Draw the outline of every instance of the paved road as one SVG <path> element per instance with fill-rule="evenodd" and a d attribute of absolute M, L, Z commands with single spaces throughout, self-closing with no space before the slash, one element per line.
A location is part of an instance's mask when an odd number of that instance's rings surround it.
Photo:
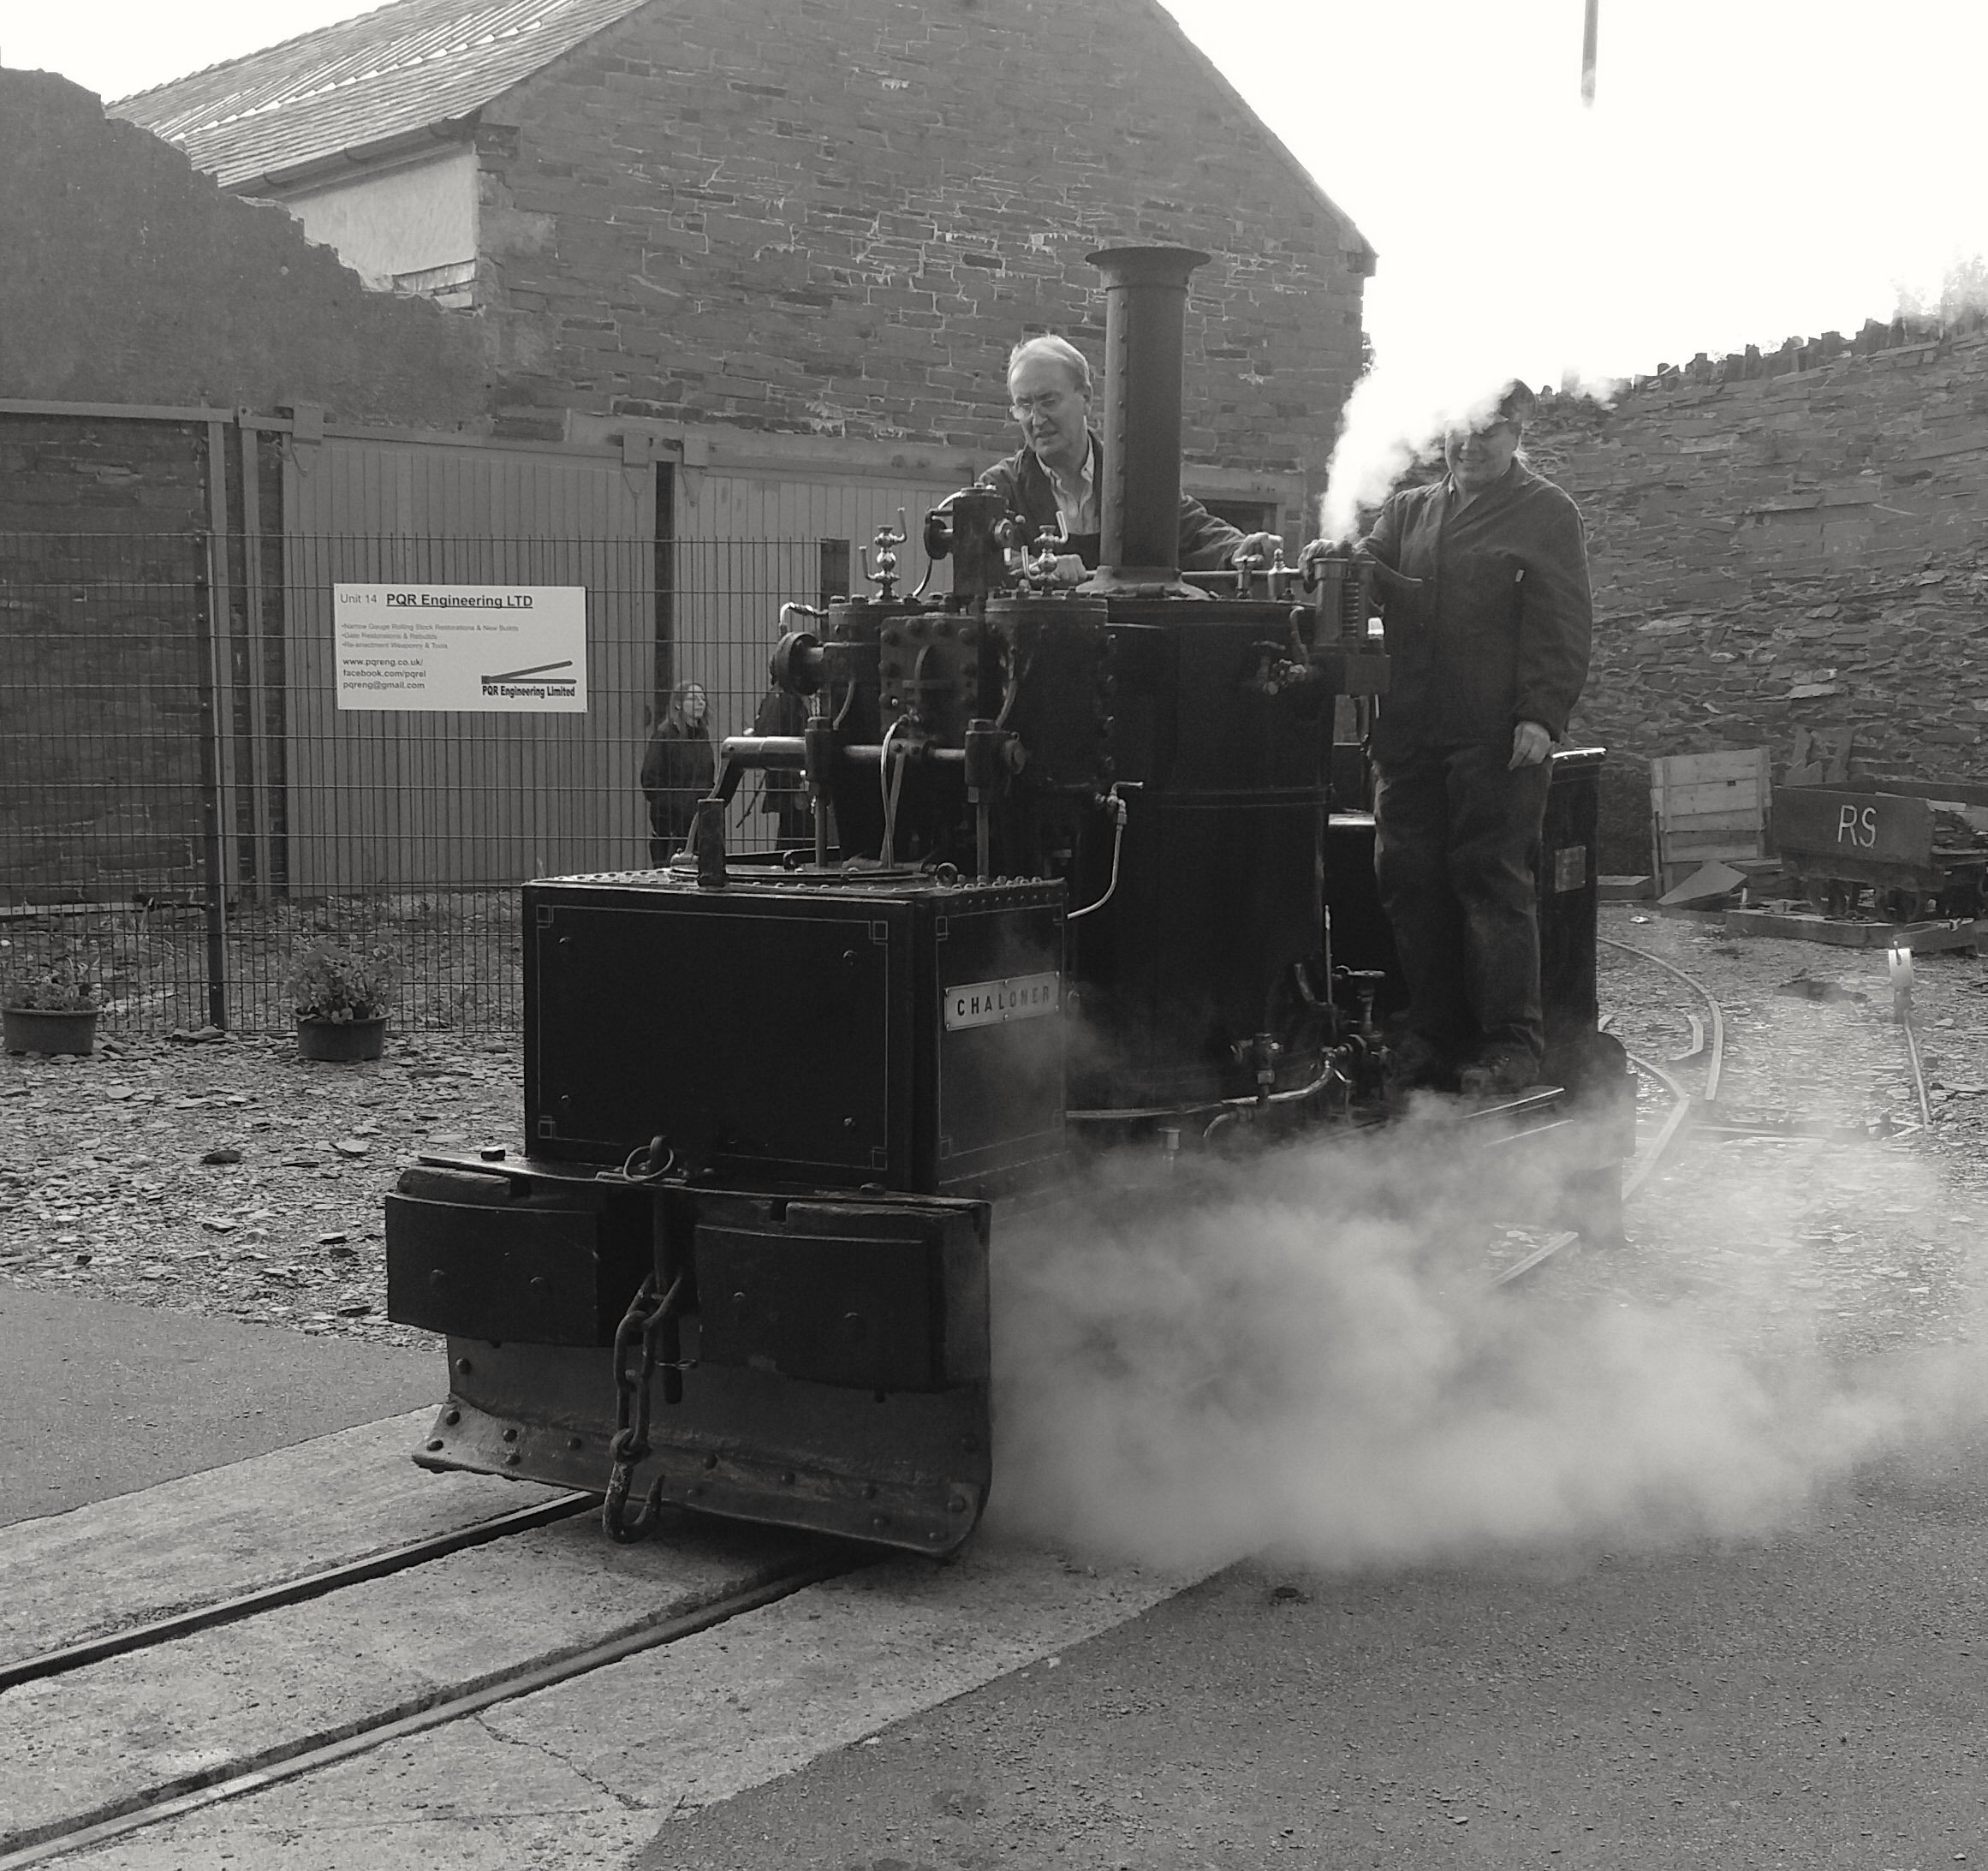
<path fill-rule="evenodd" d="M 890 1704 L 891 1631 L 848 1634 L 847 1659 L 824 1646 L 816 1665 L 842 1737 L 872 1737 L 680 1820 L 628 1855 L 667 1802 L 618 1805 L 612 1841 L 570 1807 L 533 1866 L 639 1864 L 646 1871 L 985 1871 L 1005 1866 L 1230 1871 L 1277 1863 L 1393 1871 L 1435 1867 L 1930 1871 L 1988 1858 L 1988 1447 L 1979 1437 L 1868 1471 L 1804 1527 L 1771 1540 L 1661 1553 L 1576 1552 L 1452 1566 L 1333 1575 L 1253 1560 L 1059 1654 L 901 1719 Z M 0 1287 L 0 1500 L 7 1519 L 49 1511 L 426 1402 L 436 1385 L 432 1357 Z M 682 1688 L 612 1695 L 577 1725 L 578 1760 L 622 1747 L 639 1767 Z M 406 1820 L 420 1862 L 449 1865 L 456 1818 L 431 1804 Z M 755 1721 L 741 1687 L 700 1689 L 699 1708 L 738 1701 L 742 1747 Z M 164 1871 L 164 1839 L 138 1835 L 116 1862 Z M 751 1634 L 736 1626 L 708 1646 L 720 1666 L 735 1668 Z M 342 1871 L 344 1846 L 321 1836 L 312 1861 Z M 250 1801 L 218 1810 L 216 1824 L 248 1823 Z"/>
<path fill-rule="evenodd" d="M 991 1871 L 991 1868 L 1594 1868 L 1920 1871 L 1988 1861 L 1988 1458 L 1977 1445 L 1866 1476 L 1809 1528 L 1770 1542 L 1655 1555 L 1595 1553 L 1384 1575 L 1323 1576 L 1257 1562 L 1241 1565 L 1061 1657 L 889 1729 L 878 1739 L 663 1828 L 638 1861 L 644 1871 Z"/>
<path fill-rule="evenodd" d="M 447 1378 L 439 1353 L 366 1345 L 278 1328 L 40 1292 L 0 1279 L 0 1524 L 57 1512 L 420 1406 L 440 1397 Z"/>

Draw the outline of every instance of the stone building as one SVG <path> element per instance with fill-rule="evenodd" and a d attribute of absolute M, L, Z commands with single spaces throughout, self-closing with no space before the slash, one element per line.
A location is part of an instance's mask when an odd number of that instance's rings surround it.
<path fill-rule="evenodd" d="M 372 284 L 429 296 L 481 321 L 494 381 L 484 413 L 493 436 L 569 442 L 640 432 L 692 465 L 771 456 L 838 468 L 961 470 L 1012 445 L 1002 388 L 1005 352 L 1021 334 L 1058 328 L 1086 343 L 1098 337 L 1090 249 L 1112 242 L 1165 241 L 1206 248 L 1215 258 L 1195 281 L 1187 367 L 1188 485 L 1198 493 L 1294 526 L 1322 479 L 1341 404 L 1359 367 L 1366 243 L 1153 0 L 397 0 L 397 3 L 120 102 L 114 113 L 173 143 L 230 192 L 280 202 Z"/>

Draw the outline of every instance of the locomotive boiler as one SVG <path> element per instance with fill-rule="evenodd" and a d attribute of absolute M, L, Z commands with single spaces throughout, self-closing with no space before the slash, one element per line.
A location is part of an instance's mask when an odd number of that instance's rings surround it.
<path fill-rule="evenodd" d="M 664 1504 L 947 1553 L 972 1532 L 991 1481 L 990 1259 L 1000 1203 L 1109 1169 L 1119 1152 L 1231 1148 L 1328 1129 L 1348 1136 L 1384 1116 L 1385 1029 L 1399 987 L 1374 893 L 1357 719 L 1387 681 L 1365 567 L 1348 557 L 1184 576 L 1177 566 L 1182 327 L 1193 252 L 1139 247 L 1099 253 L 1107 313 L 1102 532 L 1096 542 L 1042 541 L 988 489 L 964 489 L 926 518 L 922 544 L 951 589 L 901 591 L 891 536 L 881 537 L 872 592 L 790 612 L 774 673 L 808 710 L 800 735 L 729 738 L 684 851 L 667 868 L 540 880 L 524 886 L 526 1152 L 424 1155 L 386 1203 L 390 1317 L 447 1336 L 450 1391 L 416 1460 L 601 1492 L 610 1532 L 639 1537 Z M 1621 1056 L 1596 1031 L 1592 752 L 1557 759 L 1539 879 L 1552 1083 L 1508 1103 L 1498 1136 L 1586 1129 L 1566 1194 L 1590 1231 L 1608 1231 L 1622 1142 Z M 725 849 L 727 810 L 743 775 L 771 769 L 799 776 L 812 804 L 813 850 L 741 856 Z M 1074 547 L 1097 569 L 1073 587 L 1061 575 Z"/>

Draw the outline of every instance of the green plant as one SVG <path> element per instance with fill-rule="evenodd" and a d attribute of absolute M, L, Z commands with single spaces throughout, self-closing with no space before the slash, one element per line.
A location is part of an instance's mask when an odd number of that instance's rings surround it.
<path fill-rule="evenodd" d="M 342 1023 L 372 1019 L 384 1015 L 396 973 L 390 950 L 383 946 L 365 950 L 350 949 L 327 938 L 318 938 L 295 959 L 288 984 L 299 1017 Z"/>
<path fill-rule="evenodd" d="M 18 1010 L 58 1012 L 86 1012 L 100 1010 L 106 998 L 88 958 L 72 944 L 52 951 L 39 963 L 10 974 L 0 996 L 0 1004 Z"/>

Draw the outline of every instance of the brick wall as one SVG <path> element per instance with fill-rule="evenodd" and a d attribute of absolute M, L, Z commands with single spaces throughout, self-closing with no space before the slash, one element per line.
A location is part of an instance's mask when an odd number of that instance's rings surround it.
<path fill-rule="evenodd" d="M 288 213 L 222 194 L 173 147 L 129 124 L 106 119 L 94 95 L 51 73 L 0 71 L 0 398 L 276 408 L 279 403 L 319 402 L 342 419 L 455 426 L 484 411 L 488 377 L 481 329 L 421 301 L 372 295 L 329 248 L 310 245 Z"/>
<path fill-rule="evenodd" d="M 1940 334 L 1873 326 L 1854 348 L 1839 339 L 1669 372 L 1638 384 L 1610 408 L 1567 399 L 1545 400 L 1526 438 L 1535 463 L 1579 499 L 1587 517 L 1598 611 L 1594 666 L 1574 731 L 1634 758 L 1766 744 L 1779 772 L 1793 755 L 1798 730 L 1854 730 L 1852 774 L 1988 778 L 1982 762 L 1988 718 L 1988 334 L 1979 327 Z"/>
<path fill-rule="evenodd" d="M 1016 444 L 1003 404 L 1006 351 L 1024 333 L 1061 328 L 1102 361 L 1097 277 L 1082 256 L 1101 244 L 1168 241 L 1204 247 L 1217 256 L 1197 277 L 1189 313 L 1186 450 L 1192 460 L 1321 475 L 1341 405 L 1357 369 L 1365 247 L 1152 0 L 1035 5 L 1021 1 L 658 0 L 486 109 L 479 129 L 485 264 L 479 296 L 497 329 L 501 426 L 516 434 L 555 433 L 567 408 L 1005 452 Z"/>

